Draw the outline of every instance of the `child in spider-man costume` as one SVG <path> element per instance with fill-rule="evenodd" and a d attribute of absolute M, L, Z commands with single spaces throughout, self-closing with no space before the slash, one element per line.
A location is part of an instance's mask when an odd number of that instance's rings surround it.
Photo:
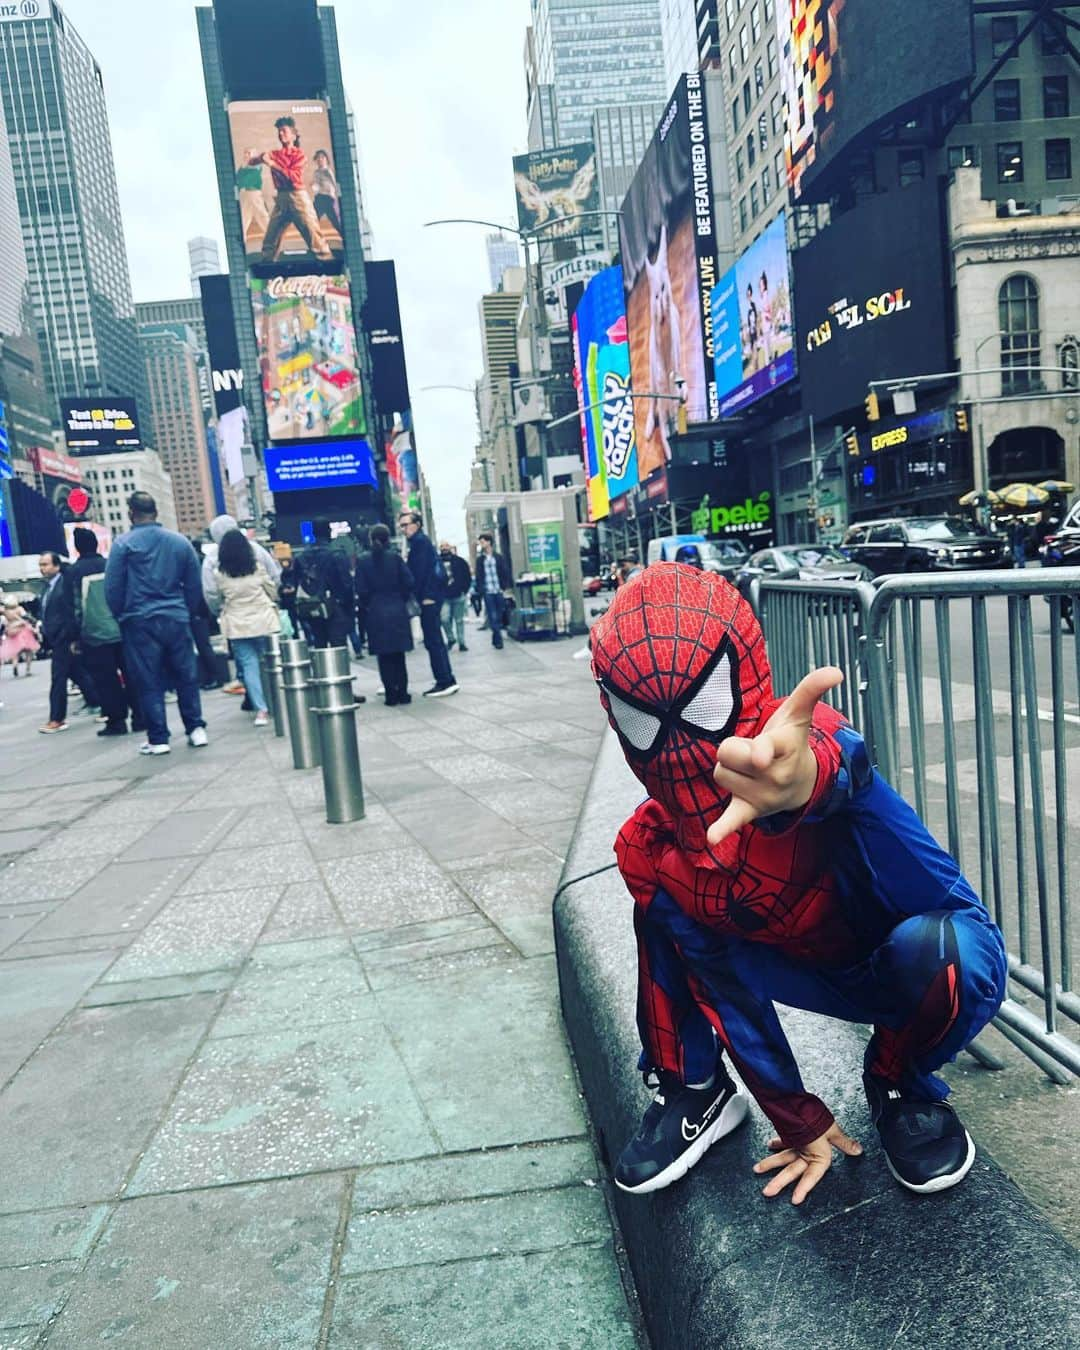
<path fill-rule="evenodd" d="M 865 1054 L 863 1082 L 889 1167 L 902 1186 L 924 1193 L 959 1183 L 974 1161 L 974 1144 L 945 1098 L 949 1088 L 931 1072 L 955 1056 L 995 1014 L 1004 994 L 1006 963 L 1002 936 L 952 858 L 940 848 L 908 805 L 874 772 L 860 736 L 820 697 L 843 678 L 838 670 L 815 671 L 785 700 L 774 700 L 764 640 L 752 610 L 731 585 L 716 575 L 678 564 L 656 564 L 621 589 L 591 635 L 593 673 L 628 763 L 650 794 L 619 833 L 617 861 L 632 896 L 639 957 L 638 1020 L 647 1083 L 659 1090 L 614 1170 L 619 1187 L 638 1194 L 670 1185 L 747 1116 L 747 1106 L 721 1061 L 725 1051 L 777 1132 L 758 1173 L 774 1172 L 763 1193 L 772 1197 L 794 1182 L 793 1201 L 800 1204 L 831 1164 L 834 1147 L 856 1156 L 862 1148 L 842 1131 L 824 1102 L 805 1090 L 773 1002 L 875 1026 Z"/>

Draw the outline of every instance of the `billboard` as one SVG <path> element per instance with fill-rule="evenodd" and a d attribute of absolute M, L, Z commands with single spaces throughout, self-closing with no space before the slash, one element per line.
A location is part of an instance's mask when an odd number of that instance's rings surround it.
<path fill-rule="evenodd" d="M 365 262 L 367 294 L 363 311 L 363 327 L 368 336 L 372 363 L 372 392 L 379 412 L 387 417 L 411 407 L 404 350 L 394 261 Z"/>
<path fill-rule="evenodd" d="M 885 12 L 879 0 L 779 0 L 776 6 L 784 109 L 786 117 L 785 148 L 789 185 L 796 196 L 827 197 L 840 154 L 861 137 L 868 137 L 890 120 L 899 120 L 928 94 L 957 87 L 973 75 L 972 8 L 965 0 L 910 0 Z"/>
<path fill-rule="evenodd" d="M 26 457 L 37 474 L 79 485 L 82 481 L 82 468 L 77 459 L 50 448 L 30 445 L 25 451 Z"/>
<path fill-rule="evenodd" d="M 598 211 L 600 204 L 595 151 L 592 142 L 581 142 L 553 149 L 516 156 L 513 161 L 519 228 L 526 232 L 540 231 L 544 240 L 573 236 L 600 230 L 599 216 L 585 214 Z"/>
<path fill-rule="evenodd" d="M 67 448 L 77 454 L 94 454 L 124 451 L 141 448 L 135 400 L 126 398 L 110 398 L 106 400 L 96 397 L 92 399 L 60 399 L 60 410 Z"/>
<path fill-rule="evenodd" d="M 366 428 L 348 278 L 344 276 L 301 275 L 253 278 L 250 283 L 261 383 L 269 436 L 273 441 L 360 435 Z"/>
<path fill-rule="evenodd" d="M 590 520 L 599 520 L 608 514 L 610 503 L 638 485 L 638 468 L 633 401 L 630 397 L 630 355 L 628 346 L 622 268 L 616 265 L 592 278 L 574 313 L 575 381 L 578 391 L 590 516 Z"/>
<path fill-rule="evenodd" d="M 830 226 L 793 254 L 796 326 L 803 407 L 816 417 L 826 418 L 864 402 L 869 381 L 947 370 L 950 359 L 945 307 L 947 291 L 937 184 L 921 182 L 897 191 L 864 198 L 855 209 L 834 217 Z"/>
<path fill-rule="evenodd" d="M 270 446 L 264 450 L 264 461 L 269 489 L 275 493 L 294 491 L 365 486 L 377 487 L 377 478 L 371 446 L 364 439 L 286 446 Z"/>
<path fill-rule="evenodd" d="M 715 420 L 718 415 L 710 310 L 716 270 L 711 179 L 702 82 L 698 74 L 682 75 L 623 203 L 620 236 L 633 391 L 639 396 L 634 402 L 639 476 L 642 480 L 671 459 L 670 438 L 677 426 L 680 399 L 691 421 Z"/>
<path fill-rule="evenodd" d="M 782 211 L 713 289 L 711 300 L 715 371 L 720 414 L 724 416 L 751 405 L 771 391 L 794 378 L 796 367 L 785 215 Z"/>
<path fill-rule="evenodd" d="M 241 364 L 229 278 L 225 273 L 199 277 L 201 303 L 206 334 L 214 408 L 219 418 L 239 407 L 242 401 L 244 374 Z"/>
<path fill-rule="evenodd" d="M 386 467 L 392 490 L 391 494 L 395 517 L 403 507 L 418 511 L 421 506 L 418 461 L 411 430 L 403 421 L 397 421 L 388 437 L 384 448 Z"/>
<path fill-rule="evenodd" d="M 232 102 L 227 106 L 245 253 L 250 266 L 271 270 L 282 265 L 340 262 L 344 251 L 341 215 L 341 191 L 336 178 L 327 105 L 319 99 Z"/>

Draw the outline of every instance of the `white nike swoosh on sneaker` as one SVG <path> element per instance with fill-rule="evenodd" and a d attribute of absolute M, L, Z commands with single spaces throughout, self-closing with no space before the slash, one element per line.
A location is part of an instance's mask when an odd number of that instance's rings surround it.
<path fill-rule="evenodd" d="M 684 1140 L 691 1142 L 701 1133 L 717 1110 L 724 1096 L 723 1090 L 707 1109 L 701 1119 L 700 1123 L 693 1125 L 684 1117 L 681 1123 L 681 1130 Z"/>

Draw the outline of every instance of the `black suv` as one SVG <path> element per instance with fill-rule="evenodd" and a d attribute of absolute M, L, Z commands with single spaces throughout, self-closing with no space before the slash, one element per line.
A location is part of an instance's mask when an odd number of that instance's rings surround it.
<path fill-rule="evenodd" d="M 849 528 L 842 545 L 843 552 L 878 575 L 909 572 L 946 571 L 1010 567 L 1011 557 L 1006 542 L 997 537 L 982 533 L 961 517 L 940 516 L 889 519 L 862 523 Z"/>

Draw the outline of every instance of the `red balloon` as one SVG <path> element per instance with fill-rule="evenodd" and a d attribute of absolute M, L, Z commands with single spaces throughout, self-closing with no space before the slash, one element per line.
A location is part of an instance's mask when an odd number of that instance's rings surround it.
<path fill-rule="evenodd" d="M 68 494 L 67 504 L 71 511 L 77 515 L 85 512 L 90 504 L 90 497 L 88 492 L 84 489 L 80 487 L 76 487 Z"/>

